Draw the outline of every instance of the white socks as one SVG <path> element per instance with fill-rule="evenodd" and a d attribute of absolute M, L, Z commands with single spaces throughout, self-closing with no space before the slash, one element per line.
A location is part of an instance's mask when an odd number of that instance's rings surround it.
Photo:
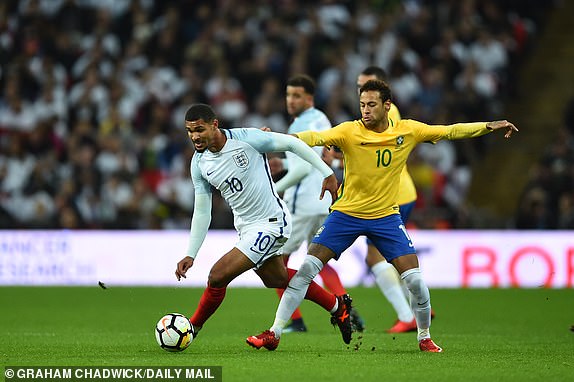
<path fill-rule="evenodd" d="M 396 270 L 393 265 L 385 261 L 381 261 L 373 266 L 371 270 L 375 278 L 377 284 L 381 291 L 394 308 L 400 321 L 406 322 L 410 322 L 415 318 L 411 309 L 407 296 L 404 292 L 402 283 Z"/>
<path fill-rule="evenodd" d="M 430 338 L 431 308 L 430 301 L 430 294 L 428 288 L 422 278 L 421 270 L 418 268 L 414 268 L 406 271 L 401 274 L 401 279 L 404 280 L 411 294 L 411 306 L 416 319 L 418 330 L 418 340 L 426 338 Z"/>
<path fill-rule="evenodd" d="M 297 272 L 290 281 L 280 301 L 276 314 L 275 320 L 270 330 L 274 332 L 278 339 L 281 335 L 283 329 L 289 320 L 294 311 L 302 302 L 308 289 L 309 285 L 322 268 L 323 264 L 319 259 L 311 255 L 306 255 L 305 259 Z"/>

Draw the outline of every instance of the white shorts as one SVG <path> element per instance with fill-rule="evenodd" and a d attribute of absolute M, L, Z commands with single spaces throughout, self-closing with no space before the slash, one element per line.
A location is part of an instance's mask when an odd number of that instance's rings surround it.
<path fill-rule="evenodd" d="M 252 224 L 243 227 L 239 233 L 239 241 L 234 245 L 254 263 L 254 269 L 259 269 L 265 261 L 274 256 L 280 255 L 279 251 L 288 239 L 291 233 L 291 223 L 284 228 L 282 224 L 265 222 Z"/>
<path fill-rule="evenodd" d="M 281 250 L 281 254 L 286 254 L 288 255 L 298 250 L 305 240 L 309 244 L 313 237 L 328 215 L 304 215 L 296 214 L 292 216 L 293 227 L 291 235 L 289 239 L 285 244 Z"/>

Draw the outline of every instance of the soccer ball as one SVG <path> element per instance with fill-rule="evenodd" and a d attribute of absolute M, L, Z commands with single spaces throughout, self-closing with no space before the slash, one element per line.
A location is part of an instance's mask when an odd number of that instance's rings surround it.
<path fill-rule="evenodd" d="M 185 350 L 190 344 L 194 337 L 194 331 L 192 326 L 188 319 L 184 315 L 177 313 L 169 313 L 161 318 L 156 325 L 155 332 L 157 342 L 165 351 L 177 352 Z"/>

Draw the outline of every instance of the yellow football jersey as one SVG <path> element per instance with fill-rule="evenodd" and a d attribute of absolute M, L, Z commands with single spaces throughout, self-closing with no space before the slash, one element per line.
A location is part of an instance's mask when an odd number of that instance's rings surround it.
<path fill-rule="evenodd" d="M 344 179 L 338 191 L 338 198 L 331 208 L 355 217 L 369 219 L 381 218 L 398 212 L 398 193 L 402 172 L 409 154 L 419 142 L 436 142 L 441 139 L 456 139 L 477 137 L 491 132 L 486 127 L 486 122 L 456 124 L 452 125 L 430 125 L 407 119 L 396 122 L 389 118 L 389 126 L 384 132 L 378 133 L 366 128 L 361 120 L 344 122 L 330 129 L 319 132 L 307 131 L 296 134 L 300 139 L 310 146 L 338 146 L 344 154 Z"/>
<path fill-rule="evenodd" d="M 413 181 L 408 171 L 408 166 L 405 165 L 401 173 L 400 177 L 399 190 L 397 196 L 397 203 L 399 206 L 405 204 L 410 203 L 415 201 L 417 197 L 416 189 Z M 400 112 L 394 103 L 392 103 L 388 115 L 389 119 L 396 123 L 401 120 Z"/>

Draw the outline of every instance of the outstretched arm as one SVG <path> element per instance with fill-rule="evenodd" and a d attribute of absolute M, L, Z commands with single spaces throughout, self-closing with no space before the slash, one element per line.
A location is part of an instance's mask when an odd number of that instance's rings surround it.
<path fill-rule="evenodd" d="M 312 168 L 312 165 L 299 157 L 294 155 L 288 155 L 287 159 L 289 164 L 287 173 L 276 183 L 276 188 L 278 192 L 284 192 L 288 188 L 300 182 L 304 177 L 308 175 Z"/>
<path fill-rule="evenodd" d="M 510 138 L 512 134 L 513 131 L 519 131 L 515 126 L 515 125 L 510 122 L 506 120 L 501 120 L 497 121 L 487 122 L 486 127 L 487 129 L 492 131 L 500 129 L 505 129 L 507 130 L 504 136 L 506 138 Z"/>
<path fill-rule="evenodd" d="M 325 191 L 329 191 L 332 197 L 332 201 L 336 201 L 337 191 L 337 180 L 332 170 L 315 151 L 302 141 L 294 136 L 271 132 L 266 132 L 259 129 L 250 128 L 248 129 L 240 129 L 234 133 L 240 139 L 248 143 L 257 150 L 262 153 L 271 152 L 282 152 L 289 151 L 295 154 L 316 168 L 324 176 L 323 187 L 320 198 L 323 198 Z"/>
<path fill-rule="evenodd" d="M 338 183 L 333 171 L 322 159 L 315 151 L 302 141 L 294 136 L 274 133 L 270 133 L 274 135 L 275 144 L 280 147 L 284 147 L 286 151 L 292 152 L 309 163 L 314 167 L 318 169 L 324 177 L 320 198 L 322 200 L 326 191 L 330 192 L 333 203 L 337 198 Z"/>
<path fill-rule="evenodd" d="M 505 120 L 488 122 L 457 123 L 450 125 L 429 125 L 413 120 L 402 120 L 411 125 L 418 141 L 425 141 L 434 143 L 442 139 L 447 139 L 451 140 L 473 138 L 479 137 L 499 129 L 506 129 L 505 138 L 509 138 L 513 131 L 519 131 L 513 124 Z"/>
<path fill-rule="evenodd" d="M 211 209 L 212 205 L 211 194 L 207 193 L 201 193 L 195 195 L 194 209 L 189 238 L 187 256 L 178 263 L 175 274 L 178 281 L 183 277 L 184 279 L 186 273 L 192 266 L 195 258 L 207 234 L 211 219 Z"/>

